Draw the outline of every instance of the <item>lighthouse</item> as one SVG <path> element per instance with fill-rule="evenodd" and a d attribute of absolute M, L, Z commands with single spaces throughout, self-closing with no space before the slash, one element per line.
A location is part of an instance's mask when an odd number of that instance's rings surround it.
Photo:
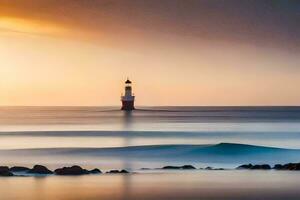
<path fill-rule="evenodd" d="M 135 109 L 134 107 L 134 103 L 135 97 L 132 93 L 132 83 L 127 77 L 127 80 L 125 82 L 125 93 L 122 97 L 121 95 L 122 106 L 121 110 L 130 111 Z"/>

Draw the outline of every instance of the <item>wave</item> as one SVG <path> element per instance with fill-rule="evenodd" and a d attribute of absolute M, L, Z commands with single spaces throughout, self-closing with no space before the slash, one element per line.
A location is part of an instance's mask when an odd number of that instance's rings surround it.
<path fill-rule="evenodd" d="M 300 159 L 300 149 L 289 149 L 261 146 L 257 146 L 244 144 L 224 143 L 218 144 L 196 145 L 159 145 L 137 146 L 102 148 L 58 148 L 24 149 L 4 150 L 0 150 L 0 155 L 13 156 L 30 156 L 55 157 L 59 156 L 70 157 L 94 157 L 95 159 L 100 158 L 116 158 L 144 160 L 183 161 L 218 163 L 268 163 L 270 164 L 275 163 L 298 162 Z"/>
<path fill-rule="evenodd" d="M 4 132 L 0 131 L 0 137 L 15 137 L 19 136 L 38 137 L 118 137 L 131 139 L 134 138 L 185 138 L 183 139 L 192 138 L 202 138 L 206 139 L 219 137 L 224 139 L 228 139 L 236 138 L 248 140 L 254 139 L 267 140 L 265 139 L 280 140 L 285 139 L 300 140 L 300 132 L 296 132 L 280 131 L 276 132 L 264 131 L 258 131 L 254 132 L 246 131 L 126 131 L 122 130 L 118 131 L 88 131 L 72 130 L 70 131 L 24 131 Z"/>

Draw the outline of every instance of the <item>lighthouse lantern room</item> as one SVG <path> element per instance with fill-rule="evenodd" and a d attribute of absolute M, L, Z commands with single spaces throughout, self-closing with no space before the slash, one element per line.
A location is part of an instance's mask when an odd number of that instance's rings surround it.
<path fill-rule="evenodd" d="M 125 82 L 125 94 L 121 96 L 122 106 L 121 110 L 130 111 L 135 109 L 134 107 L 134 103 L 135 97 L 132 93 L 132 83 L 127 77 L 127 80 Z"/>

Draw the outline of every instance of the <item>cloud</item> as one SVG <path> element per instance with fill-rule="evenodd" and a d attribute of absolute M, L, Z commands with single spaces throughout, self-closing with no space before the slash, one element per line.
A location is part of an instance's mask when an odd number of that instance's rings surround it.
<path fill-rule="evenodd" d="M 300 41 L 299 37 L 300 33 L 300 2 L 296 0 L 225 0 L 183 0 L 150 0 L 146 1 L 134 0 L 42 0 L 0 0 L 0 14 L 30 19 L 41 20 L 50 23 L 58 24 L 88 33 L 102 34 L 115 39 L 138 36 L 145 39 L 158 37 L 161 35 L 174 35 L 180 37 L 191 37 L 193 41 L 199 39 L 206 40 L 212 40 L 245 43 L 253 45 L 279 48 L 298 51 L 300 47 Z"/>
<path fill-rule="evenodd" d="M 8 33 L 21 34 L 30 35 L 49 36 L 62 35 L 65 31 L 66 30 L 56 24 L 47 24 L 41 21 L 18 18 L 8 17 L 0 17 L 0 32 Z"/>

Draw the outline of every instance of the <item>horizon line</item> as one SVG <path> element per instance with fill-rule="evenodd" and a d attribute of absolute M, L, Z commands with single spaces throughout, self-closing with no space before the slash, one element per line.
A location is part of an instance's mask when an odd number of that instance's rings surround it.
<path fill-rule="evenodd" d="M 299 105 L 265 105 L 261 104 L 263 105 L 138 105 L 135 107 L 300 107 L 300 103 Z M 0 105 L 0 107 L 118 107 L 122 108 L 121 107 L 120 105 Z M 137 108 L 136 110 L 138 110 Z"/>

